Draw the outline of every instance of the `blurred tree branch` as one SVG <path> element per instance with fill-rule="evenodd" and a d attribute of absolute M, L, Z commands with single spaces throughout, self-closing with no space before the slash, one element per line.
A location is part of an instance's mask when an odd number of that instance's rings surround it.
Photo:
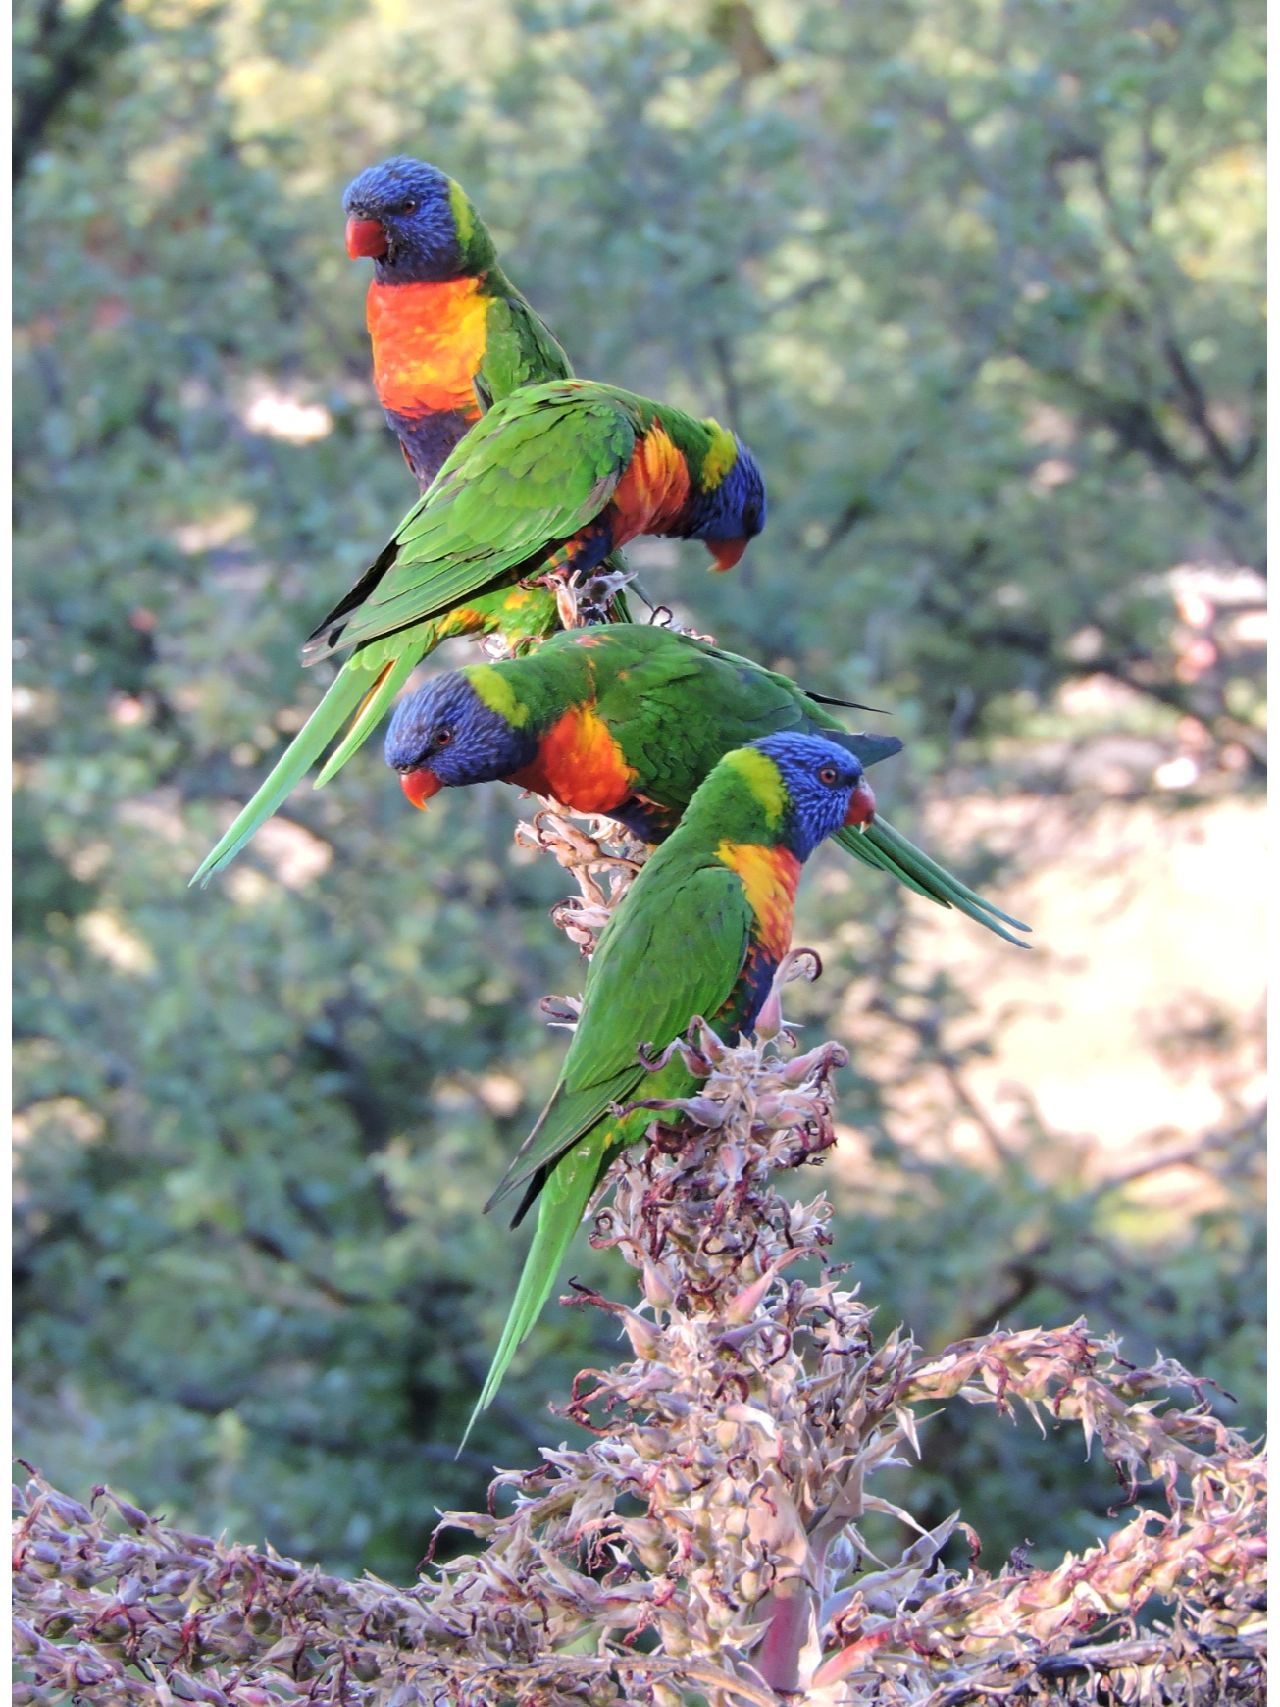
<path fill-rule="evenodd" d="M 123 45 L 122 16 L 124 0 L 96 0 L 84 11 L 72 11 L 60 0 L 40 0 L 35 9 L 35 34 L 19 55 L 13 135 L 13 182 L 16 189 L 67 101 L 96 76 L 103 62 Z"/>

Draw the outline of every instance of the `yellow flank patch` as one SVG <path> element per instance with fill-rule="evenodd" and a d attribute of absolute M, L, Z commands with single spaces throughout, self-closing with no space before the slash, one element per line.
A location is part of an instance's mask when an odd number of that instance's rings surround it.
<path fill-rule="evenodd" d="M 746 900 L 757 922 L 758 940 L 772 959 L 780 960 L 790 945 L 795 896 L 800 868 L 799 860 L 786 848 L 721 840 L 717 848 L 717 857 L 740 877 Z"/>
<path fill-rule="evenodd" d="M 459 184 L 450 179 L 449 190 L 450 207 L 454 217 L 459 247 L 464 251 L 474 231 L 474 217 L 473 210 L 465 193 Z"/>
<path fill-rule="evenodd" d="M 780 772 L 775 762 L 758 748 L 744 747 L 730 752 L 722 761 L 740 774 L 747 783 L 753 796 L 764 810 L 769 828 L 775 828 L 782 820 L 788 804 L 788 795 Z"/>
<path fill-rule="evenodd" d="M 500 672 L 490 665 L 466 666 L 464 673 L 484 704 L 513 727 L 520 728 L 529 720 L 529 708 L 518 701 L 511 685 Z"/>
<path fill-rule="evenodd" d="M 643 533 L 662 533 L 678 520 L 689 496 L 690 479 L 686 458 L 663 429 L 655 423 L 637 441 L 630 461 L 615 490 L 609 506 L 613 545 L 619 545 Z"/>
<path fill-rule="evenodd" d="M 700 471 L 699 482 L 701 489 L 705 491 L 717 488 L 734 465 L 738 455 L 738 448 L 733 434 L 713 420 L 709 419 L 703 423 L 710 429 L 710 443 Z"/>

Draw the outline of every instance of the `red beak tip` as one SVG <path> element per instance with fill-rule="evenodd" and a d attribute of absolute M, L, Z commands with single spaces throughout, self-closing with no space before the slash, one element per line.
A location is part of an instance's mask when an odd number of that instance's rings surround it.
<path fill-rule="evenodd" d="M 400 784 L 403 792 L 411 804 L 419 810 L 425 810 L 428 802 L 441 787 L 438 777 L 430 770 L 424 767 L 400 774 Z"/>
<path fill-rule="evenodd" d="M 709 544 L 709 549 L 714 560 L 715 572 L 726 572 L 736 566 L 745 551 L 747 541 L 743 539 L 712 540 Z"/>
<path fill-rule="evenodd" d="M 377 259 L 387 253 L 387 241 L 385 232 L 379 220 L 351 217 L 346 221 L 345 234 L 346 251 L 351 260 L 365 257 Z"/>
<path fill-rule="evenodd" d="M 863 777 L 855 786 L 850 796 L 844 823 L 849 826 L 864 826 L 873 820 L 876 809 L 876 800 L 870 784 Z"/>

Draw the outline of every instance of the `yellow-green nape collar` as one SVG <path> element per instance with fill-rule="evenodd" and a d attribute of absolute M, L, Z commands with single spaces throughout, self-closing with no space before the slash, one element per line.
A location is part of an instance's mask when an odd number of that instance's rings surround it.
<path fill-rule="evenodd" d="M 519 701 L 512 686 L 503 674 L 491 665 L 466 666 L 463 672 L 486 707 L 500 716 L 512 727 L 520 728 L 529 720 L 530 708 Z"/>
<path fill-rule="evenodd" d="M 709 418 L 704 424 L 709 428 L 709 444 L 700 469 L 699 484 L 703 491 L 712 490 L 720 485 L 737 460 L 738 448 L 734 434 Z"/>
<path fill-rule="evenodd" d="M 454 218 L 459 248 L 465 251 L 474 232 L 475 224 L 475 213 L 469 200 L 461 186 L 455 181 L 449 180 L 449 199 L 451 211 Z"/>
<path fill-rule="evenodd" d="M 757 748 L 745 747 L 732 751 L 722 761 L 743 777 L 753 797 L 764 811 L 769 828 L 775 828 L 781 823 L 789 803 L 789 796 L 779 768 L 774 760 Z"/>

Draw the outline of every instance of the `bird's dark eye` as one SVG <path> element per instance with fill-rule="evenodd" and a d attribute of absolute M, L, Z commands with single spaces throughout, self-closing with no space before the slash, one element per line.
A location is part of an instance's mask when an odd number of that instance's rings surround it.
<path fill-rule="evenodd" d="M 435 732 L 434 745 L 438 748 L 443 748 L 452 742 L 454 732 L 447 726 L 443 726 Z"/>
<path fill-rule="evenodd" d="M 817 775 L 820 782 L 829 787 L 835 787 L 839 780 L 839 773 L 835 765 L 827 764 L 819 768 Z"/>
<path fill-rule="evenodd" d="M 406 198 L 400 205 L 399 212 L 404 215 L 410 215 L 417 210 L 418 204 L 416 200 L 412 198 Z"/>

